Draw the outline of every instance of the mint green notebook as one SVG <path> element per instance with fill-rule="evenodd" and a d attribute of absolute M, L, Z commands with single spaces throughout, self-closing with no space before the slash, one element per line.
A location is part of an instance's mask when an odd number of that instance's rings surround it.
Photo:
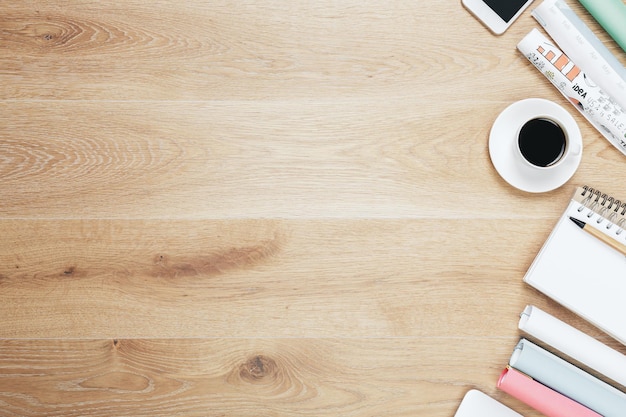
<path fill-rule="evenodd" d="M 624 51 L 626 51 L 626 4 L 621 0 L 578 0 Z"/>

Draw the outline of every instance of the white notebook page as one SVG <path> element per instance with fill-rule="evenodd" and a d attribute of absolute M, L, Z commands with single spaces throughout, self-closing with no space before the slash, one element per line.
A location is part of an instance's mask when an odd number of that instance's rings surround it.
<path fill-rule="evenodd" d="M 581 220 L 597 228 L 626 245 L 626 231 L 622 231 L 616 224 L 607 229 L 609 222 L 578 202 L 572 199 L 524 277 L 524 281 L 601 329 L 622 343 L 626 345 L 626 257 L 603 242 L 584 231 L 570 220 L 570 216 Z"/>

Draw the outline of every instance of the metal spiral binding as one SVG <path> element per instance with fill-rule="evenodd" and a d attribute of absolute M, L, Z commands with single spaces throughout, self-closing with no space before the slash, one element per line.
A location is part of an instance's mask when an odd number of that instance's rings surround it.
<path fill-rule="evenodd" d="M 578 210 L 581 213 L 585 207 L 590 210 L 587 216 L 590 220 L 594 213 L 598 214 L 596 222 L 599 226 L 605 219 L 607 220 L 606 229 L 609 230 L 616 224 L 617 228 L 616 235 L 620 235 L 626 228 L 626 202 L 622 202 L 596 189 L 586 186 L 582 186 L 583 190 L 580 195 L 584 197 Z"/>
<path fill-rule="evenodd" d="M 586 198 L 583 203 L 586 207 L 591 202 L 592 207 L 602 206 L 605 213 L 611 210 L 617 215 L 618 213 L 622 216 L 626 215 L 626 202 L 622 202 L 600 191 L 585 185 L 581 188 L 583 188 L 582 196 Z M 607 207 L 607 202 L 609 203 Z"/>

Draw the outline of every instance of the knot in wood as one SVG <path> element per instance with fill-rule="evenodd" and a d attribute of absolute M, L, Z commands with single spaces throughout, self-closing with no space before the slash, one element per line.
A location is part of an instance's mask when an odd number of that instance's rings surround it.
<path fill-rule="evenodd" d="M 277 363 L 271 358 L 261 355 L 257 355 L 250 358 L 240 367 L 240 376 L 242 380 L 250 382 L 258 382 L 263 381 L 268 382 L 276 379 L 279 372 Z"/>

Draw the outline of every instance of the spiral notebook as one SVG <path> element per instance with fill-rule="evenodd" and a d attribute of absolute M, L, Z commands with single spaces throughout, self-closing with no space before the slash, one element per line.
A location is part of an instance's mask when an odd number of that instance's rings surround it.
<path fill-rule="evenodd" d="M 577 188 L 568 205 L 525 275 L 524 281 L 541 292 L 582 317 L 622 343 L 626 346 L 626 256 L 606 243 L 577 226 L 569 217 L 580 220 L 621 244 L 626 244 L 626 203 L 595 189 L 586 186 Z"/>

